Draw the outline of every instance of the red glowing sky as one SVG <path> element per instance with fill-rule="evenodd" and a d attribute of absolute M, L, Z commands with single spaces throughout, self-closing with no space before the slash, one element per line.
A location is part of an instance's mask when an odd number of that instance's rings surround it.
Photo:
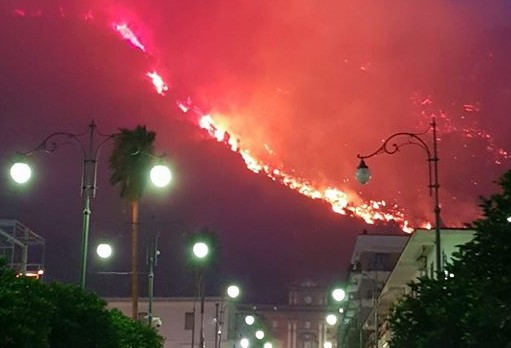
<path fill-rule="evenodd" d="M 2 134 L 10 145 L 3 150 L 3 155 L 25 144 L 31 144 L 60 127 L 73 132 L 94 114 L 106 130 L 143 122 L 158 131 L 159 147 L 175 156 L 183 176 L 170 203 L 173 218 L 182 215 L 206 224 L 210 218 L 218 225 L 250 231 L 272 228 L 289 238 L 305 238 L 297 215 L 314 211 L 306 226 L 312 235 L 329 229 L 350 238 L 359 231 L 341 231 L 355 225 L 351 219 L 328 213 L 325 204 L 290 198 L 277 183 L 265 183 L 232 164 L 240 158 L 219 144 L 212 145 L 202 131 L 181 124 L 182 117 L 173 100 L 190 98 L 239 139 L 244 149 L 272 165 L 320 187 L 332 186 L 351 193 L 356 201 L 381 200 L 398 205 L 413 222 L 431 221 L 432 203 L 427 191 L 427 166 L 424 153 L 408 148 L 393 156 L 380 156 L 369 161 L 374 179 L 363 188 L 354 181 L 356 154 L 373 152 L 385 137 L 397 131 L 422 132 L 435 114 L 439 128 L 440 188 L 444 224 L 457 225 L 470 221 L 478 215 L 477 196 L 493 192 L 492 182 L 510 167 L 505 151 L 511 149 L 508 112 L 511 108 L 511 78 L 509 63 L 511 44 L 506 40 L 511 30 L 505 15 L 510 9 L 504 1 L 488 4 L 477 1 L 432 1 L 427 3 L 322 1 L 320 6 L 310 1 L 215 1 L 181 2 L 159 1 L 141 5 L 137 2 L 87 1 L 78 7 L 64 3 L 60 8 L 46 5 L 44 1 L 2 5 L 10 26 L 2 29 L 3 61 L 2 114 L 14 119 L 3 125 Z M 148 56 L 121 42 L 108 25 L 113 22 L 128 23 L 144 43 Z M 165 98 L 155 95 L 143 75 L 148 69 L 156 69 L 172 87 Z M 259 206 L 273 203 L 278 207 L 272 211 L 280 222 L 256 226 L 262 218 Z M 205 207 L 224 204 L 234 210 L 221 219 Z M 202 182 L 193 186 L 206 192 L 206 198 L 185 191 L 186 182 Z M 30 218 L 37 209 L 28 212 L 17 202 L 14 209 L 3 210 Z M 311 251 L 299 246 L 290 257 L 325 250 L 319 247 Z M 323 267 L 332 250 L 316 266 Z M 25 16 L 15 15 L 14 9 L 23 9 Z M 257 250 L 267 250 L 269 244 L 261 243 Z M 250 255 L 256 261 L 258 253 L 254 249 Z M 237 212 L 245 202 L 247 211 Z M 237 246 L 239 240 L 226 243 Z"/>
<path fill-rule="evenodd" d="M 434 114 L 438 119 L 440 147 L 440 180 L 444 223 L 458 226 L 473 219 L 478 213 L 475 197 L 485 191 L 484 186 L 507 167 L 509 145 L 507 127 L 502 127 L 511 102 L 508 94 L 509 82 L 501 77 L 507 69 L 506 58 L 510 49 L 500 41 L 506 34 L 501 25 L 502 4 L 496 3 L 483 11 L 478 2 L 464 3 L 434 1 L 427 4 L 413 4 L 403 1 L 392 4 L 383 4 L 328 1 L 316 6 L 309 1 L 283 2 L 216 2 L 196 4 L 165 4 L 137 9 L 133 24 L 141 37 L 146 37 L 160 67 L 180 97 L 188 95 L 225 128 L 238 136 L 243 147 L 260 159 L 320 187 L 335 187 L 351 194 L 356 203 L 371 199 L 397 203 L 414 223 L 430 221 L 431 202 L 428 195 L 425 154 L 417 150 L 395 159 L 384 158 L 371 160 L 374 178 L 369 186 L 362 188 L 353 180 L 356 154 L 372 152 L 386 136 L 398 131 L 423 132 Z M 122 13 L 116 4 L 106 5 L 112 15 Z M 503 81 L 491 87 L 497 77 Z M 131 14 L 125 14 L 129 23 Z M 464 168 L 465 175 L 458 174 Z"/>

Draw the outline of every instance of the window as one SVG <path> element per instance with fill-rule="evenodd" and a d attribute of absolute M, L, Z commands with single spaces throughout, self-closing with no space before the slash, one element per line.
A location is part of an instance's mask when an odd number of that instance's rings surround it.
<path fill-rule="evenodd" d="M 192 312 L 186 312 L 185 315 L 185 330 L 193 330 L 194 326 L 194 313 Z"/>

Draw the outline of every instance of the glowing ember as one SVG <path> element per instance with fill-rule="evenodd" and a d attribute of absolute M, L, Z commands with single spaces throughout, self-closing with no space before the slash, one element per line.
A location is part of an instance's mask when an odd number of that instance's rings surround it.
<path fill-rule="evenodd" d="M 123 38 L 139 49 L 144 52 L 146 52 L 145 46 L 144 46 L 130 28 L 129 28 L 127 24 L 114 24 L 113 26 L 114 30 L 118 32 Z"/>
<path fill-rule="evenodd" d="M 146 73 L 146 74 L 151 80 L 158 94 L 163 95 L 164 95 L 167 90 L 168 92 L 168 85 L 164 82 L 162 78 L 156 71 Z"/>

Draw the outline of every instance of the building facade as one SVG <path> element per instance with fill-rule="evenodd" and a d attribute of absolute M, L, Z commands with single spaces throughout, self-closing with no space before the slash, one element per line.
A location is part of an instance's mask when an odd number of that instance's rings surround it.
<path fill-rule="evenodd" d="M 343 348 L 358 347 L 388 347 L 391 335 L 387 319 L 390 310 L 400 297 L 411 292 L 408 284 L 422 276 L 427 276 L 431 277 L 435 275 L 435 230 L 417 229 L 411 235 L 397 236 L 378 236 L 360 235 L 356 243 L 352 258 L 352 269 L 348 277 L 347 286 L 349 295 L 340 328 L 340 340 Z M 459 246 L 473 239 L 474 231 L 465 229 L 449 229 L 443 228 L 441 232 L 441 247 L 443 264 L 448 263 Z M 382 257 L 381 253 L 387 254 Z"/>
<path fill-rule="evenodd" d="M 276 306 L 270 305 L 255 306 L 247 305 L 238 306 L 237 314 L 236 347 L 242 347 L 238 344 L 242 338 L 247 338 L 252 342 L 256 328 L 247 325 L 244 319 L 248 315 L 254 316 L 259 327 L 266 331 L 268 337 L 266 341 L 271 343 L 273 348 L 335 348 L 337 343 L 337 322 L 329 324 L 325 318 L 329 315 L 335 316 L 338 321 L 340 305 L 333 302 L 330 294 L 331 288 L 322 286 L 310 281 L 306 281 L 289 289 L 288 304 Z M 257 338 L 255 347 L 264 346 L 264 342 L 257 342 Z"/>
<path fill-rule="evenodd" d="M 342 347 L 374 347 L 376 343 L 376 332 L 380 322 L 372 311 L 382 288 L 393 269 L 410 235 L 371 235 L 363 232 L 357 238 L 351 258 L 351 269 L 346 280 L 346 289 L 348 294 L 339 330 L 339 342 Z"/>
<path fill-rule="evenodd" d="M 389 347 L 388 343 L 391 337 L 391 333 L 386 319 L 393 304 L 402 296 L 410 292 L 410 288 L 408 284 L 422 276 L 435 277 L 435 230 L 417 229 L 410 237 L 401 254 L 395 266 L 383 287 L 377 301 L 376 311 L 381 319 L 379 327 L 379 347 Z M 475 232 L 474 230 L 466 229 L 448 229 L 446 228 L 441 230 L 441 247 L 443 264 L 449 263 L 452 257 L 453 253 L 457 251 L 459 246 L 464 244 L 472 240 Z"/>
<path fill-rule="evenodd" d="M 329 293 L 331 289 L 306 281 L 290 289 L 288 304 L 282 305 L 269 305 L 241 304 L 230 301 L 225 301 L 219 297 L 205 297 L 204 302 L 204 316 L 201 320 L 200 301 L 193 298 L 154 298 L 153 303 L 153 324 L 164 339 L 164 348 L 200 348 L 201 335 L 202 330 L 206 348 L 336 348 L 338 323 L 327 324 L 326 317 L 330 314 L 339 319 L 339 304 L 332 303 Z M 129 317 L 131 311 L 131 298 L 107 298 L 108 306 L 120 310 Z M 141 310 L 148 308 L 147 299 L 141 298 L 138 305 Z M 147 312 L 140 312 L 139 320 L 147 318 Z"/>
<path fill-rule="evenodd" d="M 205 297 L 204 302 L 204 316 L 201 315 L 201 301 L 194 298 L 168 297 L 162 298 L 158 297 L 153 299 L 152 323 L 164 340 L 164 348 L 187 348 L 200 347 L 202 333 L 204 338 L 204 346 L 208 348 L 234 348 L 233 336 L 231 332 L 233 325 L 235 304 L 220 297 Z M 106 298 L 109 308 L 117 308 L 127 316 L 131 316 L 131 298 Z M 142 311 L 149 307 L 147 299 L 141 297 L 138 308 L 142 310 L 139 314 L 139 319 L 143 321 L 147 319 L 147 313 Z"/>

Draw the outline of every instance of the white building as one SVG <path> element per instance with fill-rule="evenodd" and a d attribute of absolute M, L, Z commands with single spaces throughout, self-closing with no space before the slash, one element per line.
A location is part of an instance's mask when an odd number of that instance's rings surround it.
<path fill-rule="evenodd" d="M 388 278 L 381 292 L 377 301 L 377 312 L 380 319 L 379 336 L 379 347 L 387 347 L 390 339 L 391 333 L 388 329 L 386 318 L 392 305 L 402 296 L 410 291 L 409 283 L 422 276 L 426 276 L 431 277 L 435 275 L 434 267 L 435 261 L 435 230 L 417 229 L 410 237 L 401 254 L 392 272 Z M 467 229 L 444 229 L 441 230 L 441 245 L 443 264 L 449 263 L 454 252 L 458 251 L 458 247 L 472 240 L 476 231 Z"/>
<path fill-rule="evenodd" d="M 164 348 L 188 348 L 199 347 L 201 336 L 201 302 L 193 298 L 185 298 L 173 297 L 171 298 L 153 298 L 153 323 L 164 340 Z M 210 348 L 222 348 L 233 347 L 233 335 L 232 331 L 234 316 L 234 304 L 219 297 L 212 298 L 206 297 L 204 301 L 203 330 L 205 347 Z M 108 307 L 118 309 L 126 315 L 131 317 L 131 298 L 107 298 Z M 141 298 L 139 302 L 139 309 L 148 309 L 147 299 Z M 148 313 L 140 312 L 141 320 Z"/>
<path fill-rule="evenodd" d="M 375 342 L 375 326 L 376 321 L 372 310 L 380 291 L 393 269 L 410 235 L 403 234 L 395 235 L 368 234 L 364 232 L 357 237 L 351 259 L 351 267 L 346 286 L 348 296 L 340 326 L 339 340 L 341 347 L 356 347 L 369 346 L 370 342 Z"/>

